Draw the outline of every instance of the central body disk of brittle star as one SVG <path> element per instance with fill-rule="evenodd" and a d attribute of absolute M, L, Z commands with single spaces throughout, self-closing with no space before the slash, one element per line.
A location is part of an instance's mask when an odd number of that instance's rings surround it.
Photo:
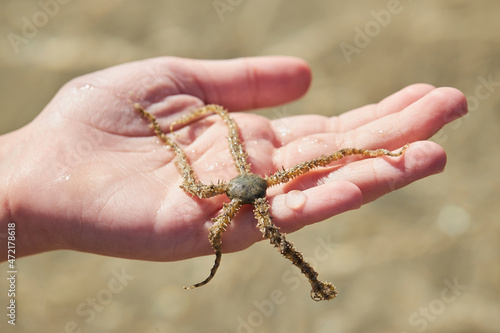
<path fill-rule="evenodd" d="M 253 204 L 255 200 L 261 198 L 265 198 L 266 194 L 267 186 L 267 181 L 262 177 L 258 175 L 249 173 L 245 173 L 237 176 L 230 180 L 228 184 L 227 196 L 231 199 L 239 200 L 244 204 Z"/>
<path fill-rule="evenodd" d="M 188 193 L 202 198 L 206 198 L 225 193 L 231 201 L 223 205 L 223 213 L 212 219 L 214 223 L 210 228 L 209 240 L 214 250 L 216 258 L 210 274 L 205 280 L 185 289 L 192 289 L 205 285 L 213 278 L 220 264 L 222 254 L 221 247 L 223 233 L 242 205 L 249 204 L 253 205 L 257 226 L 262 233 L 279 251 L 283 256 L 291 261 L 293 265 L 297 266 L 308 279 L 312 287 L 311 296 L 316 301 L 333 299 L 338 294 L 333 284 L 318 280 L 318 274 L 294 247 L 271 221 L 271 217 L 269 213 L 270 206 L 266 198 L 266 191 L 268 187 L 285 183 L 318 167 L 324 167 L 335 161 L 351 155 L 359 155 L 367 157 L 386 156 L 400 156 L 407 146 L 397 153 L 393 153 L 385 149 L 370 150 L 353 148 L 345 148 L 328 155 L 322 155 L 314 159 L 300 163 L 288 169 L 284 169 L 264 177 L 254 174 L 250 172 L 250 165 L 247 161 L 247 155 L 240 140 L 237 125 L 225 109 L 216 105 L 208 105 L 193 112 L 171 124 L 170 129 L 172 133 L 174 125 L 188 122 L 200 115 L 210 112 L 214 112 L 223 118 L 229 130 L 228 138 L 230 151 L 239 174 L 228 182 L 220 181 L 216 184 L 205 185 L 198 180 L 191 167 L 185 154 L 175 141 L 169 137 L 161 130 L 155 117 L 143 109 L 139 104 L 134 104 L 135 109 L 145 118 L 149 121 L 154 133 L 174 151 L 177 157 L 176 163 L 183 180 L 181 187 Z"/>

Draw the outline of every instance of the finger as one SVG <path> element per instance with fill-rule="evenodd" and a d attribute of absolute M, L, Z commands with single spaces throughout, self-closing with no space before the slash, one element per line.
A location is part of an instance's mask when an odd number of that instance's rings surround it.
<path fill-rule="evenodd" d="M 291 101 L 300 97 L 309 89 L 311 78 L 310 68 L 304 61 L 297 58 L 287 57 L 269 56 L 232 59 L 228 60 L 200 60 L 169 57 L 155 58 L 114 67 L 106 73 L 114 82 L 120 84 L 120 88 L 135 91 L 133 98 L 138 102 L 142 100 L 154 103 L 162 100 L 169 96 L 178 95 L 193 96 L 207 104 L 219 104 L 230 110 L 243 110 L 277 105 Z"/>
<path fill-rule="evenodd" d="M 277 195 L 270 199 L 271 209 L 271 214 L 273 217 L 273 222 L 284 232 L 291 232 L 299 229 L 306 225 L 321 221 L 349 210 L 355 209 L 360 207 L 362 202 L 362 194 L 359 188 L 350 182 L 344 181 L 338 181 L 327 183 L 301 191 L 297 190 L 293 190 L 285 194 Z"/>
<path fill-rule="evenodd" d="M 283 145 L 288 143 L 298 138 L 312 134 L 329 132 L 338 133 L 343 133 L 369 123 L 387 115 L 398 112 L 415 102 L 434 89 L 433 86 L 426 84 L 416 84 L 406 87 L 381 101 L 377 104 L 372 104 L 364 106 L 331 118 L 317 115 L 304 115 L 277 119 L 272 121 L 272 125 L 278 139 Z"/>
<path fill-rule="evenodd" d="M 467 102 L 463 93 L 456 89 L 445 87 L 436 89 L 432 91 L 414 103 L 407 107 L 401 112 L 390 114 L 346 133 L 343 137 L 339 137 L 338 140 L 342 146 L 348 147 L 379 148 L 395 149 L 411 142 L 428 139 L 445 125 L 461 117 L 467 113 Z"/>
<path fill-rule="evenodd" d="M 446 163 L 446 155 L 443 149 L 436 143 L 429 141 L 420 141 L 410 144 L 406 151 L 400 157 L 381 157 L 359 160 L 346 164 L 334 165 L 334 167 L 320 169 L 302 176 L 292 183 L 291 183 L 283 190 L 288 191 L 295 189 L 300 189 L 300 190 L 317 187 L 327 183 L 341 181 L 347 181 L 355 185 L 361 190 L 363 198 L 363 203 L 369 202 L 387 193 L 407 185 L 417 180 L 443 171 Z"/>
<path fill-rule="evenodd" d="M 244 110 L 279 105 L 299 98 L 308 90 L 311 79 L 310 67 L 303 61 L 297 58 L 289 57 L 256 57 L 254 58 L 242 58 L 230 60 L 214 61 L 198 61 L 189 70 L 194 70 L 191 74 L 197 78 L 204 102 L 219 104 L 230 110 Z"/>
<path fill-rule="evenodd" d="M 333 119 L 332 127 L 336 129 L 336 132 L 346 132 L 354 129 L 386 116 L 400 111 L 417 101 L 436 88 L 434 86 L 427 84 L 414 84 L 404 88 L 380 101 L 379 103 L 366 106 L 344 113 Z"/>
<path fill-rule="evenodd" d="M 348 168 L 341 168 L 330 174 L 325 178 L 321 179 L 320 182 L 334 181 L 338 179 L 346 180 L 351 182 L 359 188 L 363 194 L 363 204 L 372 201 L 385 194 L 405 186 L 415 181 L 443 171 L 446 164 L 446 154 L 442 147 L 435 143 L 430 141 L 420 141 L 410 145 L 403 155 L 395 159 L 387 158 L 381 158 L 359 161 L 355 165 Z"/>

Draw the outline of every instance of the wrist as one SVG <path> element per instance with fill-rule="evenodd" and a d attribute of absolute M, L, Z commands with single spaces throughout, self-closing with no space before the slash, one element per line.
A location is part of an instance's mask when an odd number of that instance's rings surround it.
<path fill-rule="evenodd" d="M 24 163 L 25 149 L 27 141 L 25 138 L 25 134 L 30 131 L 23 128 L 13 132 L 0 136 L 0 236 L 0 244 L 2 244 L 0 251 L 0 262 L 7 260 L 9 254 L 13 255 L 17 258 L 41 252 L 48 250 L 44 244 L 44 238 L 42 230 L 37 230 L 36 223 L 31 224 L 29 219 L 19 218 L 16 213 L 23 209 L 22 197 L 18 190 L 19 181 L 22 177 L 17 174 Z"/>

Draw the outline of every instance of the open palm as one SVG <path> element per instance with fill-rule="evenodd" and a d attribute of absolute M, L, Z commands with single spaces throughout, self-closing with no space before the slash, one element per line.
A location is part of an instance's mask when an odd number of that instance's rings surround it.
<path fill-rule="evenodd" d="M 126 64 L 76 78 L 64 86 L 36 119 L 25 127 L 1 138 L 12 143 L 9 153 L 11 175 L 7 184 L 10 217 L 26 235 L 23 255 L 54 249 L 64 248 L 122 257 L 149 260 L 176 260 L 213 253 L 207 238 L 211 220 L 228 200 L 225 195 L 204 199 L 190 196 L 179 187 L 182 179 L 175 165 L 175 154 L 154 136 L 147 124 L 134 109 L 133 104 L 138 103 L 157 117 L 164 131 L 181 116 L 208 103 L 220 104 L 232 111 L 279 105 L 302 96 L 310 85 L 310 69 L 299 59 L 283 57 L 263 57 L 216 61 L 161 58 Z M 234 113 L 254 173 L 263 175 L 345 147 L 398 149 L 407 143 L 412 143 L 403 156 L 397 158 L 353 159 L 311 172 L 285 185 L 268 190 L 273 222 L 285 232 L 292 232 L 304 226 L 357 207 L 390 191 L 442 170 L 446 161 L 446 153 L 436 144 L 425 140 L 447 123 L 466 113 L 465 97 L 457 90 L 420 84 L 405 88 L 375 105 L 369 105 L 332 118 L 308 115 L 271 120 L 254 114 Z M 232 179 L 237 173 L 228 148 L 227 129 L 218 116 L 212 115 L 178 129 L 176 139 L 185 151 L 199 179 L 204 183 Z M 243 250 L 263 237 L 255 226 L 251 207 L 244 206 L 224 235 L 223 252 Z"/>

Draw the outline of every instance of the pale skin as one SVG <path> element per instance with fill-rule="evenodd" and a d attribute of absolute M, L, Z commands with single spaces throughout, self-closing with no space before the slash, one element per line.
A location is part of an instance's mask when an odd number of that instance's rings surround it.
<path fill-rule="evenodd" d="M 235 112 L 286 103 L 302 96 L 309 87 L 311 76 L 309 67 L 301 60 L 288 57 L 262 57 L 218 61 L 160 58 L 126 64 L 76 78 L 63 87 L 37 118 L 23 128 L 0 137 L 0 228 L 5 234 L 9 222 L 16 221 L 16 258 L 61 248 L 119 257 L 158 261 L 180 260 L 214 253 L 207 237 L 212 218 L 220 214 L 223 202 L 229 201 L 224 195 L 201 199 L 188 194 L 179 187 L 183 180 L 175 165 L 175 154 L 161 143 L 134 108 L 134 103 L 139 103 L 158 119 L 160 125 L 167 133 L 171 124 L 183 114 L 210 103 L 219 104 L 228 109 L 238 125 L 254 174 L 265 175 L 315 157 L 346 147 L 397 150 L 410 143 L 404 154 L 396 158 L 382 157 L 344 162 L 310 172 L 295 181 L 269 189 L 267 193 L 273 223 L 287 233 L 362 205 L 414 181 L 442 171 L 446 162 L 445 152 L 438 144 L 426 140 L 439 129 L 468 112 L 463 93 L 453 88 L 437 88 L 424 84 L 412 85 L 394 93 L 377 104 L 368 105 L 335 117 L 307 115 L 272 120 L 252 114 Z M 179 126 L 177 139 L 197 175 L 204 184 L 230 179 L 237 175 L 227 142 L 227 130 L 219 116 L 209 116 L 194 123 Z M 242 250 L 262 239 L 249 204 L 241 208 L 222 238 L 223 253 Z M 1 251 L 1 259 L 6 260 L 7 251 Z"/>

